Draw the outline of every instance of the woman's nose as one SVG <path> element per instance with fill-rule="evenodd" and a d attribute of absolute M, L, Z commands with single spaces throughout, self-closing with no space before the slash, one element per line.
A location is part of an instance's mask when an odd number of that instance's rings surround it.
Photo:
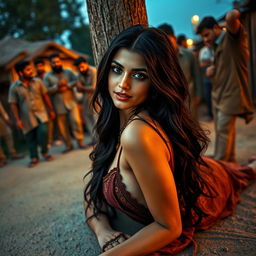
<path fill-rule="evenodd" d="M 124 75 L 118 85 L 121 89 L 128 89 L 130 85 L 128 84 L 130 84 L 128 74 L 124 74 Z"/>

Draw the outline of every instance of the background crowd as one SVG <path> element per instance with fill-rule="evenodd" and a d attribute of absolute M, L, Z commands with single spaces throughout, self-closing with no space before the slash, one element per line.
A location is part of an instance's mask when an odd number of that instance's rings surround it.
<path fill-rule="evenodd" d="M 44 60 L 39 58 L 34 60 L 35 74 L 31 63 L 27 61 L 19 61 L 15 66 L 19 79 L 12 84 L 9 90 L 8 99 L 16 127 L 23 132 L 30 155 L 29 167 L 33 167 L 38 164 L 40 159 L 38 154 L 39 146 L 44 160 L 49 161 L 54 159 L 48 152 L 55 140 L 59 141 L 63 141 L 66 147 L 62 153 L 67 153 L 73 150 L 72 138 L 76 140 L 78 148 L 83 149 L 90 147 L 93 143 L 93 127 L 95 120 L 95 116 L 89 104 L 96 82 L 96 69 L 88 64 L 87 60 L 81 56 L 74 60 L 74 64 L 77 68 L 78 74 L 76 75 L 69 69 L 64 68 L 59 54 L 54 53 L 49 56 L 49 59 L 52 71 L 46 72 Z M 10 119 L 1 104 L 1 131 L 5 129 L 7 130 L 0 135 L 6 143 L 11 159 L 18 159 L 24 156 L 16 154 L 10 128 L 11 126 Z M 86 128 L 90 137 L 89 143 L 84 144 L 84 134 Z M 1 167 L 7 163 L 7 158 L 2 152 L 1 157 Z"/>

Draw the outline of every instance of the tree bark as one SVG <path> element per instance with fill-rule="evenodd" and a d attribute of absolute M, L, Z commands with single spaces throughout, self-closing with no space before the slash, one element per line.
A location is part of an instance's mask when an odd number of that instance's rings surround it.
<path fill-rule="evenodd" d="M 101 58 L 115 36 L 123 30 L 131 25 L 142 24 L 148 25 L 146 8 L 145 4 L 145 0 L 86 0 L 89 19 L 90 25 L 90 32 L 91 40 L 93 51 L 94 59 L 96 66 L 97 66 Z"/>

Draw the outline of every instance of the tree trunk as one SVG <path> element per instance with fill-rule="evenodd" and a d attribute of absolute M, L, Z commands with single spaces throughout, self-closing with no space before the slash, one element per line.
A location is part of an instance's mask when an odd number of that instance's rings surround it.
<path fill-rule="evenodd" d="M 145 2 L 145 0 L 86 0 L 89 19 L 90 25 L 90 30 L 91 40 L 93 51 L 94 59 L 96 66 L 97 66 L 101 58 L 115 36 L 123 30 L 131 25 L 142 24 L 148 25 L 148 23 Z"/>

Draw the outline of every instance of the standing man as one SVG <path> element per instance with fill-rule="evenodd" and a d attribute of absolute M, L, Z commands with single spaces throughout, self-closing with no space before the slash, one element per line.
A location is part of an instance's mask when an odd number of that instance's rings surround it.
<path fill-rule="evenodd" d="M 54 142 L 55 135 L 54 132 L 55 132 L 59 133 L 56 128 L 57 128 L 57 124 L 56 119 L 52 120 L 49 120 L 48 125 L 48 148 L 52 147 L 52 146 Z M 43 80 L 46 73 L 45 60 L 39 57 L 34 60 L 34 62 L 35 68 L 37 73 L 36 76 L 37 77 Z M 59 140 L 55 141 L 58 143 L 61 143 L 61 141 Z M 52 103 L 52 98 L 50 94 L 49 96 Z"/>
<path fill-rule="evenodd" d="M 213 17 L 206 17 L 202 20 L 197 29 L 197 34 L 200 34 L 205 44 L 214 49 L 214 63 L 206 69 L 206 75 L 212 78 L 212 103 L 215 126 L 216 133 L 214 158 L 219 160 L 230 161 L 236 161 L 235 156 L 235 121 L 238 116 L 243 117 L 248 124 L 253 118 L 253 106 L 251 96 L 249 91 L 248 70 L 248 63 L 249 57 L 248 42 L 244 28 L 239 19 L 240 15 L 240 11 L 233 9 L 226 14 L 226 31 L 221 29 L 217 22 Z"/>
<path fill-rule="evenodd" d="M 95 122 L 95 114 L 91 105 L 90 104 L 95 89 L 96 83 L 96 76 L 97 72 L 95 67 L 90 66 L 87 62 L 85 58 L 81 57 L 78 57 L 74 62 L 74 64 L 77 68 L 79 72 L 78 77 L 77 86 L 77 90 L 83 94 L 82 103 L 82 107 L 84 123 L 85 123 L 91 139 L 91 143 L 89 144 L 93 144 L 94 140 L 93 135 L 93 130 Z"/>
<path fill-rule="evenodd" d="M 79 112 L 78 106 L 75 98 L 73 88 L 76 84 L 77 80 L 76 77 L 72 71 L 68 69 L 63 69 L 62 63 L 60 58 L 57 53 L 53 53 L 49 58 L 52 70 L 45 75 L 44 80 L 46 86 L 49 94 L 52 96 L 53 103 L 57 116 L 57 121 L 60 133 L 63 138 L 66 148 L 62 153 L 67 153 L 74 149 L 73 148 L 68 122 L 70 123 L 71 129 L 73 134 L 76 139 L 79 148 L 86 148 L 83 142 L 84 137 L 83 132 L 82 122 L 80 117 Z"/>
<path fill-rule="evenodd" d="M 33 77 L 33 72 L 32 67 L 28 61 L 22 61 L 15 64 L 15 69 L 19 77 L 19 79 L 11 85 L 9 92 L 8 100 L 18 128 L 22 130 L 25 135 L 29 149 L 31 161 L 28 166 L 33 167 L 38 164 L 39 160 L 38 151 L 37 147 L 40 146 L 43 158 L 47 161 L 53 160 L 52 156 L 48 154 L 47 141 L 48 123 L 49 117 L 48 119 L 47 107 L 49 111 L 49 115 L 51 119 L 55 118 L 55 114 L 49 98 L 47 94 L 47 90 L 41 79 Z"/>
<path fill-rule="evenodd" d="M 34 60 L 34 64 L 36 69 L 37 74 L 36 75 L 37 77 L 43 80 L 44 76 L 46 73 L 45 67 L 45 63 L 43 59 L 39 57 Z"/>
<path fill-rule="evenodd" d="M 177 36 L 177 43 L 179 47 L 184 48 L 188 48 L 186 35 L 185 34 L 181 34 Z"/>
<path fill-rule="evenodd" d="M 198 71 L 196 61 L 194 56 L 192 52 L 189 50 L 183 47 L 179 47 L 177 43 L 177 40 L 172 26 L 168 24 L 163 24 L 158 27 L 160 29 L 167 34 L 168 37 L 177 53 L 177 55 L 179 62 L 187 81 L 190 95 L 191 99 L 191 107 L 190 105 L 191 112 L 195 119 L 196 117 L 197 119 L 197 108 L 199 100 L 200 93 L 199 82 Z"/>
<path fill-rule="evenodd" d="M 11 159 L 14 160 L 20 159 L 24 157 L 25 156 L 17 154 L 15 149 L 14 144 L 11 127 L 11 122 L 9 116 L 5 110 L 1 101 L 0 99 L 0 167 L 2 167 L 7 164 L 7 158 L 4 153 L 2 146 L 2 141 L 4 141 L 7 147 L 7 149 Z"/>
<path fill-rule="evenodd" d="M 212 86 L 210 78 L 207 76 L 206 75 L 206 69 L 213 64 L 214 57 L 214 53 L 213 49 L 208 47 L 209 46 L 205 46 L 200 49 L 198 59 L 201 70 L 202 77 L 203 91 L 204 99 L 207 106 L 207 111 L 208 117 L 207 115 L 207 120 L 211 121 L 213 118 L 212 109 L 212 105 L 211 94 Z"/>

